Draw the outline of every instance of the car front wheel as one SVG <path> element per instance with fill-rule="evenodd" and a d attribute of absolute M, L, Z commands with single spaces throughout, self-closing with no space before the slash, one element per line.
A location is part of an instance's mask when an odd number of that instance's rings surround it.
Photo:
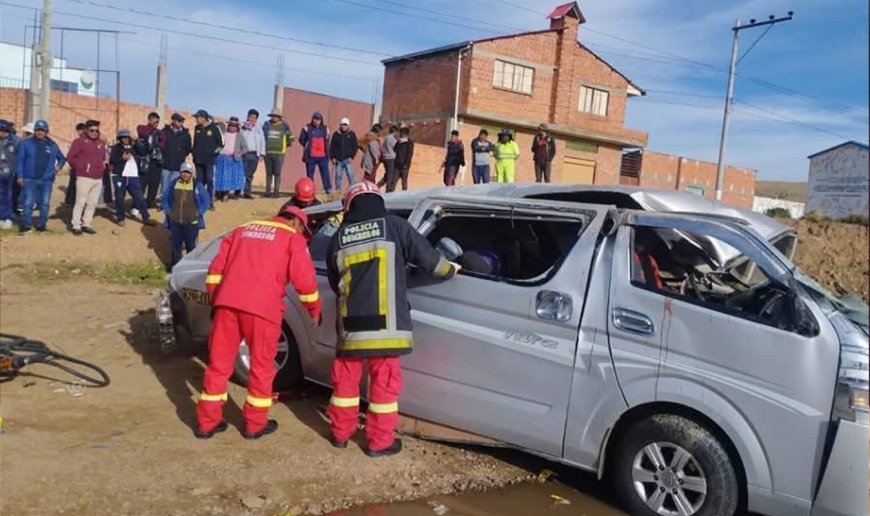
<path fill-rule="evenodd" d="M 276 374 L 273 384 L 273 390 L 278 391 L 299 387 L 304 381 L 299 352 L 295 339 L 286 324 L 282 324 L 281 334 L 277 346 L 277 351 L 275 360 Z M 247 343 L 243 340 L 240 345 L 234 368 L 235 379 L 240 385 L 248 385 L 250 366 L 250 349 Z"/>
<path fill-rule="evenodd" d="M 640 515 L 686 516 L 693 515 L 732 515 L 737 511 L 739 496 L 738 479 L 728 453 L 715 436 L 702 426 L 688 419 L 675 415 L 656 415 L 635 424 L 623 434 L 614 451 L 612 482 L 617 493 L 631 514 Z"/>

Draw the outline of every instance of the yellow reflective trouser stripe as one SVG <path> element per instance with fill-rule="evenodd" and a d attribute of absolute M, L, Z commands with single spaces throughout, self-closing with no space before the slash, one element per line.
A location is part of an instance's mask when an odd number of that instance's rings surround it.
<path fill-rule="evenodd" d="M 408 348 L 412 347 L 412 341 L 407 339 L 375 339 L 371 340 L 347 341 L 341 343 L 340 348 L 343 350 L 359 350 L 382 349 L 393 349 Z"/>
<path fill-rule="evenodd" d="M 319 294 L 316 290 L 314 293 L 310 294 L 303 295 L 299 295 L 300 302 L 307 303 L 315 302 L 319 300 Z"/>
<path fill-rule="evenodd" d="M 370 402 L 368 406 L 368 410 L 373 413 L 380 414 L 387 414 L 395 412 L 398 412 L 398 402 L 386 403 L 372 403 Z"/>
<path fill-rule="evenodd" d="M 359 405 L 360 398 L 358 397 L 346 398 L 342 397 L 332 396 L 330 402 L 334 407 L 344 408 L 355 407 Z"/>
<path fill-rule="evenodd" d="M 221 283 L 222 279 L 222 275 L 220 274 L 209 274 L 206 276 L 205 283 L 208 284 L 217 284 Z"/>
<path fill-rule="evenodd" d="M 200 400 L 205 401 L 227 401 L 228 397 L 227 393 L 217 394 L 208 394 L 204 392 L 200 394 Z"/>
<path fill-rule="evenodd" d="M 272 397 L 258 397 L 247 395 L 246 399 L 246 403 L 254 407 L 259 408 L 268 408 L 272 406 L 273 402 Z"/>
<path fill-rule="evenodd" d="M 262 220 L 256 220 L 245 225 L 258 225 L 262 226 L 273 227 L 286 230 L 292 233 L 296 233 L 296 230 L 288 225 L 278 222 L 274 221 Z"/>

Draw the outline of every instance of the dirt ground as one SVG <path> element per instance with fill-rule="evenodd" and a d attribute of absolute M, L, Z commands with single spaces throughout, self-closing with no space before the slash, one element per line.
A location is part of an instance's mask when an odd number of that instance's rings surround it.
<path fill-rule="evenodd" d="M 328 426 L 318 411 L 327 402 L 323 392 L 310 391 L 276 405 L 271 414 L 281 425 L 276 435 L 250 443 L 238 434 L 244 390 L 233 384 L 225 411 L 232 430 L 207 442 L 192 438 L 195 396 L 200 386 L 203 367 L 200 358 L 184 356 L 161 357 L 155 353 L 154 278 L 124 279 L 88 276 L 87 265 L 112 263 L 148 266 L 168 258 L 168 238 L 163 227 L 148 228 L 132 220 L 122 229 L 102 215 L 93 223 L 99 235 L 74 237 L 65 228 L 69 210 L 62 207 L 49 223 L 50 232 L 19 237 L 13 232 L 0 232 L 0 330 L 42 340 L 65 353 L 90 360 L 105 368 L 113 380 L 110 388 L 86 389 L 81 395 L 66 386 L 68 374 L 43 366 L 31 366 L 30 373 L 0 386 L 0 413 L 5 431 L 0 438 L 0 514 L 318 514 L 362 504 L 415 499 L 470 490 L 484 490 L 528 480 L 537 470 L 503 455 L 409 439 L 401 456 L 369 461 L 358 446 L 335 451 L 325 439 Z M 859 292 L 867 299 L 867 228 L 832 223 L 812 224 L 800 222 L 799 264 L 829 287 L 842 286 Z M 273 214 L 282 200 L 260 200 L 219 203 L 217 211 L 209 213 L 202 241 L 247 220 Z M 40 274 L 33 275 L 33 263 L 43 263 Z"/>

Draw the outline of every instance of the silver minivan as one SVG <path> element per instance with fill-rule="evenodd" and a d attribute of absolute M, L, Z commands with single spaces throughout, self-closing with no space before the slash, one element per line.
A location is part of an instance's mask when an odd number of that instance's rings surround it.
<path fill-rule="evenodd" d="M 402 360 L 406 386 L 399 405 L 402 413 L 463 433 L 465 440 L 510 446 L 609 477 L 626 509 L 633 514 L 730 514 L 743 510 L 769 514 L 867 514 L 868 473 L 868 333 L 866 305 L 834 297 L 796 268 L 790 260 L 795 244 L 794 232 L 773 220 L 685 193 L 614 187 L 499 185 L 387 195 L 388 210 L 407 219 L 426 237 L 466 266 L 459 277 L 444 283 L 409 269 L 409 296 L 414 320 L 415 352 Z M 288 295 L 275 389 L 307 379 L 327 386 L 335 342 L 335 301 L 325 277 L 325 246 L 339 223 L 340 205 L 334 202 L 309 211 L 316 232 L 309 248 L 318 270 L 324 307 L 324 323 L 315 330 L 294 295 Z M 163 347 L 173 349 L 179 340 L 201 343 L 208 334 L 209 309 L 204 287 L 205 271 L 217 248 L 217 239 L 203 245 L 177 266 L 157 307 Z M 236 375 L 244 382 L 247 368 L 246 346 L 242 345 Z"/>

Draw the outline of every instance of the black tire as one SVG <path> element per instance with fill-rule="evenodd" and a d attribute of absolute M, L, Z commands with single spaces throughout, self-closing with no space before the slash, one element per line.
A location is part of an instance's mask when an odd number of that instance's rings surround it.
<path fill-rule="evenodd" d="M 694 514 L 701 516 L 735 515 L 739 505 L 740 487 L 735 469 L 726 450 L 716 437 L 701 425 L 678 415 L 661 414 L 652 416 L 635 424 L 627 430 L 615 444 L 610 465 L 610 478 L 615 492 L 630 514 L 652 516 L 678 510 L 676 506 L 678 494 L 682 500 L 692 502 Z M 680 467 L 680 474 L 673 472 L 669 466 L 665 466 L 663 472 L 655 475 L 655 482 L 634 482 L 657 469 L 645 450 L 650 445 L 650 452 L 659 449 L 666 465 L 674 465 L 680 447 L 692 457 L 685 462 L 685 471 L 689 476 L 683 476 L 684 468 Z M 660 513 L 653 510 L 646 504 L 646 499 L 655 500 L 655 496 L 663 498 Z M 703 478 L 705 494 L 696 491 L 699 478 Z M 637 459 L 642 473 L 632 472 Z M 643 490 L 646 498 L 642 498 L 639 490 Z"/>
<path fill-rule="evenodd" d="M 287 350 L 286 357 L 281 356 L 281 352 L 276 358 L 279 362 L 283 362 L 283 366 L 278 371 L 273 382 L 273 390 L 276 392 L 301 387 L 305 381 L 301 364 L 301 358 L 299 353 L 298 346 L 292 332 L 286 324 L 282 323 L 282 335 L 287 341 Z M 242 386 L 246 386 L 248 382 L 249 372 L 247 365 L 243 361 L 241 349 L 234 366 L 234 380 Z"/>

